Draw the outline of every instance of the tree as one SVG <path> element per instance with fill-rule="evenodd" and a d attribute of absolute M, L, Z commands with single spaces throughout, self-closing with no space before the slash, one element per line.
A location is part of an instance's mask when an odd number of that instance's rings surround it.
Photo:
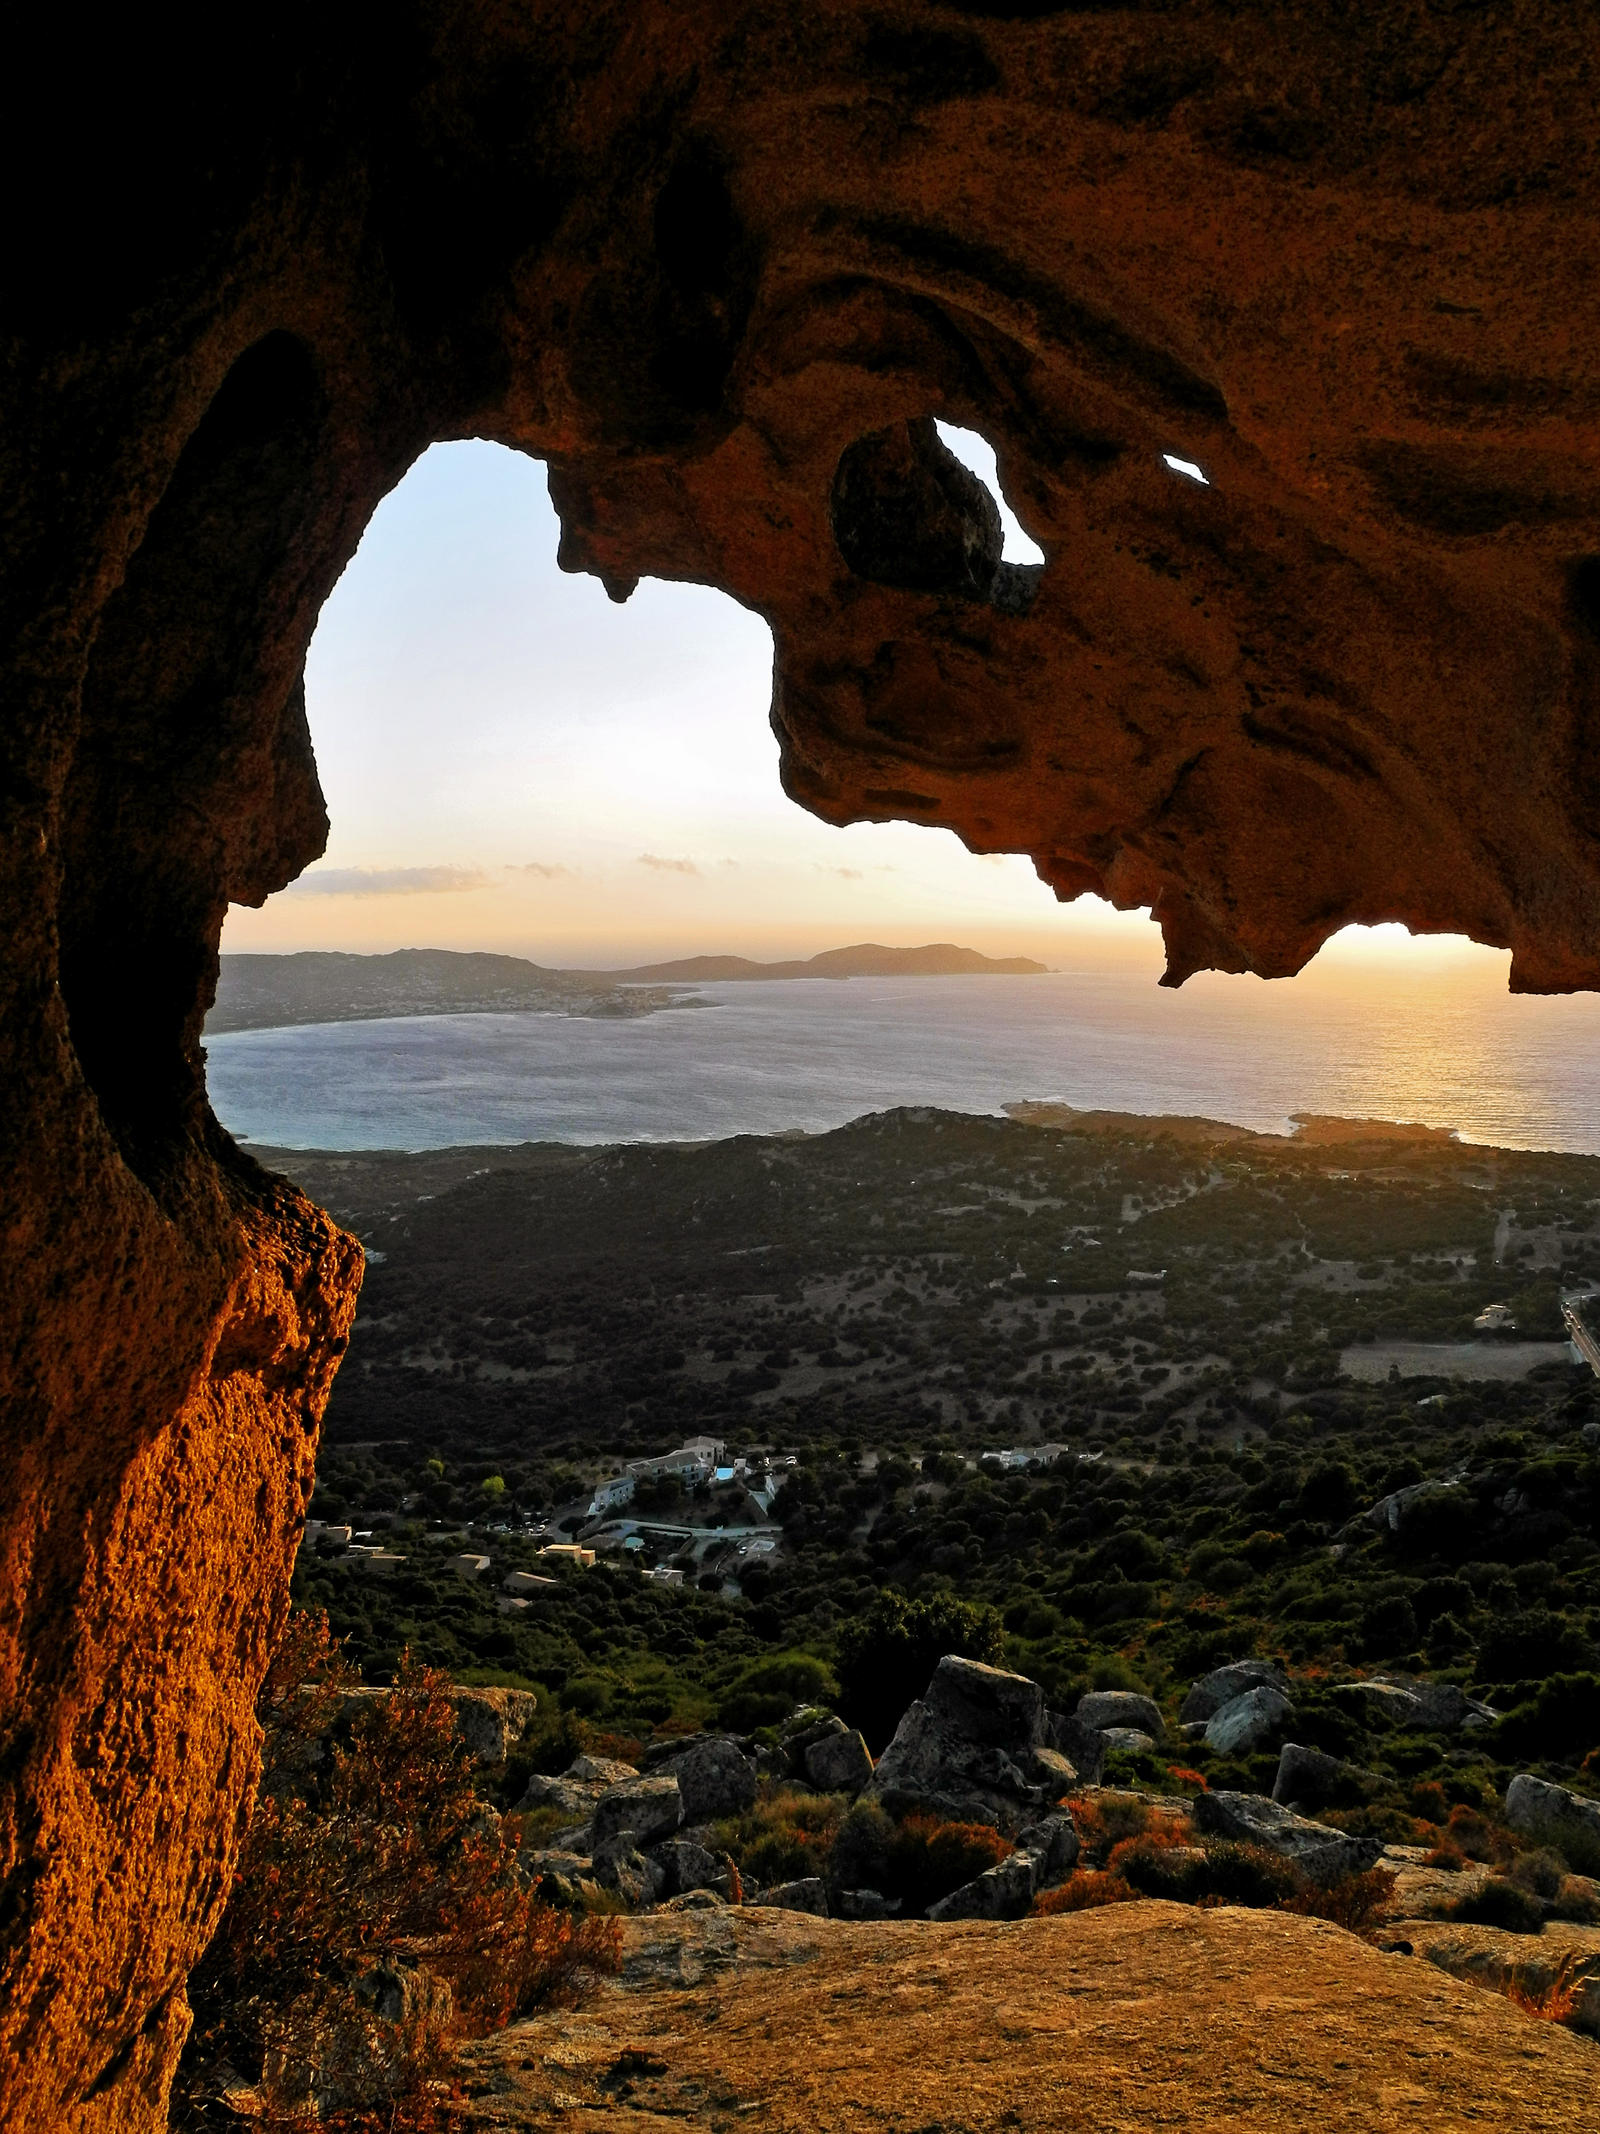
<path fill-rule="evenodd" d="M 876 1756 L 887 1745 L 908 1705 L 923 1694 L 940 1659 L 949 1653 L 995 1665 L 1004 1653 L 1004 1629 L 999 1613 L 989 1604 L 941 1594 L 914 1600 L 891 1588 L 843 1630 L 839 1645 L 840 1710 L 845 1719 L 859 1728 Z"/>

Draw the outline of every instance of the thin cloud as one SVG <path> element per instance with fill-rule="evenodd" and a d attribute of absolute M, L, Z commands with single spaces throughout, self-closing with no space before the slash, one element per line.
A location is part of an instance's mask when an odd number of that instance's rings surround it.
<path fill-rule="evenodd" d="M 554 879 L 568 876 L 574 871 L 564 865 L 536 862 L 509 865 L 505 871 L 509 873 L 533 876 L 545 879 Z"/>
<path fill-rule="evenodd" d="M 306 874 L 290 885 L 292 893 L 303 896 L 375 897 L 379 896 L 456 893 L 491 887 L 491 877 L 481 869 L 444 866 L 394 869 L 334 868 Z"/>
<path fill-rule="evenodd" d="M 845 866 L 828 866 L 816 862 L 816 871 L 846 880 L 857 881 L 864 878 L 862 870 Z"/>
<path fill-rule="evenodd" d="M 693 861 L 685 858 L 673 858 L 648 853 L 639 855 L 638 864 L 656 871 L 672 873 L 688 876 L 698 876 L 701 870 Z"/>

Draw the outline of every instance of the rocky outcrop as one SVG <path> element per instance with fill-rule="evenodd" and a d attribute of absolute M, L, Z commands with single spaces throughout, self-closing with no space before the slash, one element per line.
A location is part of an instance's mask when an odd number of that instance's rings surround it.
<path fill-rule="evenodd" d="M 1195 1682 L 1187 1693 L 1180 1708 L 1180 1722 L 1189 1725 L 1208 1723 L 1223 1708 L 1259 1687 L 1268 1686 L 1287 1699 L 1288 1680 L 1276 1663 L 1263 1660 L 1247 1659 L 1217 1668 Z"/>
<path fill-rule="evenodd" d="M 320 1408 L 349 1323 L 359 1257 L 314 1210 L 231 1148 L 206 1110 L 200 1037 L 227 903 L 258 903 L 320 852 L 326 834 L 300 680 L 316 615 L 379 500 L 433 439 L 486 436 L 548 460 L 566 563 L 624 598 L 643 572 L 718 584 L 770 623 L 784 786 L 822 818 L 943 824 L 977 851 L 1024 850 L 1056 891 L 1155 911 L 1174 983 L 1200 967 L 1289 973 L 1345 922 L 1391 918 L 1511 947 L 1514 986 L 1560 990 L 1600 980 L 1595 728 L 1600 711 L 1598 147 L 1586 12 L 1524 0 L 1473 10 L 1180 7 L 652 11 L 397 0 L 377 41 L 359 9 L 220 20 L 197 42 L 175 17 L 86 36 L 72 11 L 38 14 L 2 92 L 13 199 L 0 448 L 0 679 L 3 683 L 0 1390 L 9 1430 L 0 1579 L 0 2125 L 153 2126 L 184 2023 L 182 1977 L 216 1915 L 251 1788 L 254 1693 L 283 1600 Z M 938 442 L 935 416 L 983 431 L 1044 564 L 1005 562 L 993 503 Z"/>
<path fill-rule="evenodd" d="M 1506 1790 L 1506 1818 L 1512 1827 L 1542 1842 L 1556 1846 L 1578 1872 L 1600 1876 L 1600 1801 L 1580 1794 L 1568 1788 L 1526 1773 L 1515 1776 Z"/>
<path fill-rule="evenodd" d="M 1196 1828 L 1207 1835 L 1256 1846 L 1274 1852 L 1314 1880 L 1327 1881 L 1372 1867 L 1384 1853 L 1381 1839 L 1356 1837 L 1302 1816 L 1262 1796 L 1222 1790 L 1198 1794 L 1191 1809 Z"/>
<path fill-rule="evenodd" d="M 939 1662 L 924 1698 L 909 1706 L 864 1791 L 896 1814 L 918 1809 L 957 1820 L 986 1820 L 1011 1833 L 1061 1796 L 1081 1775 L 1066 1755 L 1050 1745 L 1062 1724 L 1046 1711 L 1040 1686 L 1024 1677 L 963 1658 L 948 1655 Z M 1083 1730 L 1098 1742 L 1097 1730 Z"/>
<path fill-rule="evenodd" d="M 1082 2134 L 1083 2128 L 1179 2127 L 1187 2134 L 1281 2134 L 1312 2128 L 1378 2134 L 1483 2126 L 1587 2134 L 1594 2120 L 1595 2046 L 1418 1956 L 1391 1955 L 1323 1922 L 1276 1912 L 1144 1902 L 1018 1923 L 847 1922 L 746 1907 L 624 1920 L 622 1973 L 576 2012 L 555 2010 L 467 2048 L 466 2083 L 480 2121 L 599 2134 L 624 2119 L 702 2134 L 734 2122 L 781 2134 L 877 2134 L 886 2126 L 966 2128 L 972 2134 Z"/>
<path fill-rule="evenodd" d="M 1203 1738 L 1208 1746 L 1222 1756 L 1248 1755 L 1272 1740 L 1293 1712 L 1290 1698 L 1269 1682 L 1262 1682 L 1226 1702 L 1206 1721 Z"/>

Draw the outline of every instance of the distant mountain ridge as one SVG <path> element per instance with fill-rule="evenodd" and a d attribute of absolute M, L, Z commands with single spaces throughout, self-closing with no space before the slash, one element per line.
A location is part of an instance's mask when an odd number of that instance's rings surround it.
<path fill-rule="evenodd" d="M 411 949 L 370 955 L 315 950 L 284 955 L 242 954 L 221 956 L 217 1000 L 206 1022 L 207 1033 L 390 1017 L 486 1012 L 533 1012 L 632 1017 L 681 1004 L 679 995 L 662 990 L 619 986 L 609 974 L 556 971 L 519 957 L 482 952 Z"/>
<path fill-rule="evenodd" d="M 765 965 L 735 956 L 708 956 L 622 971 L 559 970 L 523 958 L 486 952 L 408 949 L 378 955 L 313 950 L 287 954 L 226 954 L 221 957 L 217 998 L 205 1025 L 208 1033 L 394 1017 L 513 1012 L 630 1018 L 703 1003 L 683 988 L 714 980 L 873 976 L 1032 975 L 1047 968 L 1026 958 L 995 959 L 946 943 L 902 950 L 865 943 L 794 962 Z"/>
<path fill-rule="evenodd" d="M 1048 966 L 1025 957 L 993 958 L 946 942 L 905 949 L 865 943 L 819 953 L 809 959 L 764 963 L 733 955 L 695 957 L 607 973 L 613 980 L 624 983 L 679 983 L 897 976 L 992 975 L 1034 975 L 1046 973 Z"/>

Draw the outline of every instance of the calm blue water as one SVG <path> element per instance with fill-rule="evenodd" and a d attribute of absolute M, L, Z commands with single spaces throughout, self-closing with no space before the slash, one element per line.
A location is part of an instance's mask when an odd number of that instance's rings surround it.
<path fill-rule="evenodd" d="M 1145 973 L 1092 970 L 1043 976 L 745 983 L 697 988 L 713 1004 L 623 1022 L 522 1014 L 410 1018 L 215 1035 L 207 1043 L 211 1097 L 222 1120 L 239 1135 L 287 1147 L 406 1148 L 548 1139 L 578 1142 L 708 1138 L 743 1132 L 831 1128 L 869 1111 L 912 1102 L 990 1113 L 1012 1099 L 1041 1098 L 1147 1113 L 1190 1112 L 1278 1131 L 1297 1110 L 1419 1120 L 1502 1145 L 1600 1152 L 1600 998 L 1514 999 L 1481 982 L 1303 977 L 1276 985 L 1204 975 L 1175 994 L 1154 987 Z"/>

